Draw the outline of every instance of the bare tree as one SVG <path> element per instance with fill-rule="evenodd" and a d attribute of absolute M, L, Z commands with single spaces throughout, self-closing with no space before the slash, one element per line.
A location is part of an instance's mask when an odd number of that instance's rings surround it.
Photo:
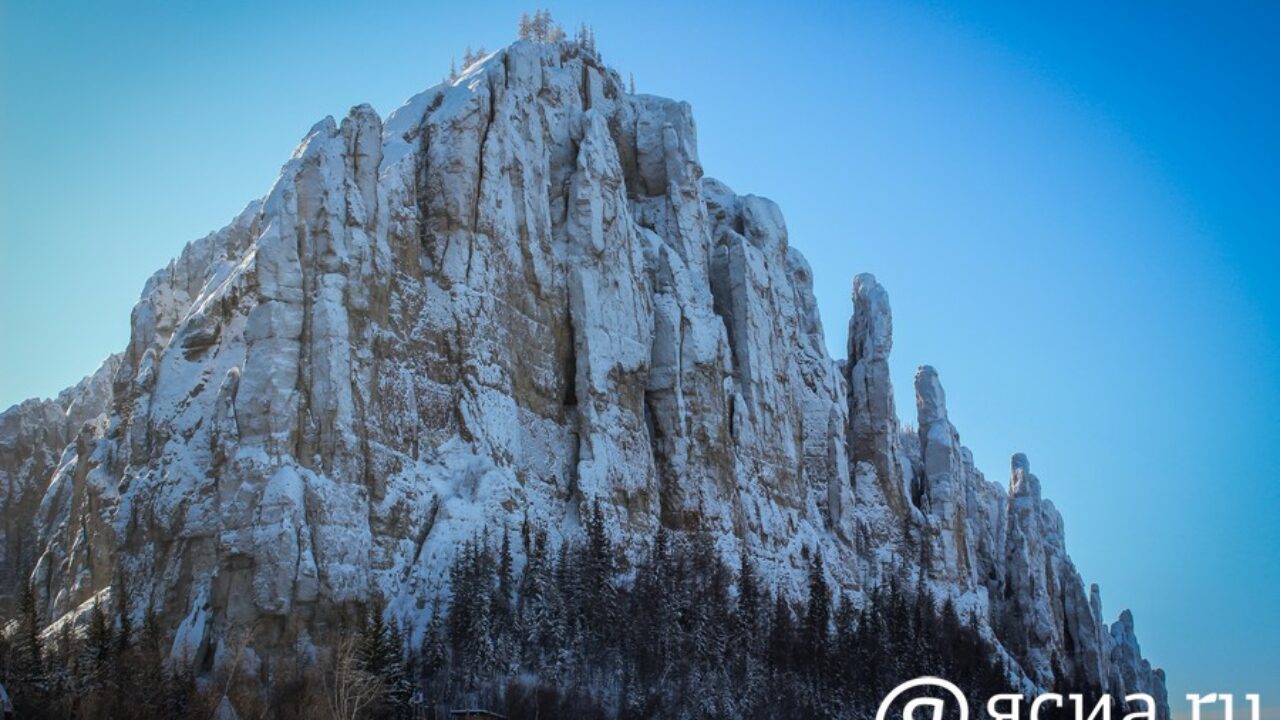
<path fill-rule="evenodd" d="M 334 666 L 332 676 L 326 676 L 325 688 L 326 716 L 330 720 L 356 720 L 380 698 L 382 693 L 382 679 L 362 669 L 358 656 L 355 639 L 349 638 L 341 641 L 335 649 Z"/>

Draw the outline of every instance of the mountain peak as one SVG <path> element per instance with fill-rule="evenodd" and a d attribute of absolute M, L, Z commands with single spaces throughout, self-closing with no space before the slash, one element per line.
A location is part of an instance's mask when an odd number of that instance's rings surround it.
<path fill-rule="evenodd" d="M 76 394 L 95 417 L 75 439 L 58 413 L 21 405 L 2 416 L 23 440 L 0 445 L 6 489 L 3 586 L 18 587 L 28 566 L 42 623 L 77 622 L 108 594 L 122 592 L 154 610 L 178 657 L 211 674 L 240 661 L 270 669 L 298 650 L 332 648 L 354 608 L 377 602 L 419 642 L 450 589 L 450 563 L 479 533 L 544 538 L 550 547 L 597 531 L 618 544 L 624 569 L 641 565 L 658 530 L 703 538 L 724 558 L 749 557 L 786 601 L 809 591 L 814 551 L 841 597 L 861 606 L 893 578 L 927 577 L 930 591 L 970 610 L 1014 678 L 1047 688 L 1083 676 L 1095 685 L 1164 694 L 1162 678 L 1141 673 L 1131 630 L 1104 629 L 1064 548 L 1061 519 L 1040 493 L 1023 455 L 1014 455 L 1010 496 L 978 473 L 948 418 L 938 373 L 926 365 L 916 374 L 918 432 L 901 432 L 891 386 L 892 315 L 886 290 L 868 273 L 854 278 L 847 360 L 840 367 L 828 356 L 809 271 L 776 204 L 703 177 L 689 104 L 627 91 L 584 40 L 520 41 L 469 64 L 456 78 L 417 94 L 383 120 L 367 104 L 313 126 L 266 195 L 225 228 L 190 245 L 148 284 L 132 315 L 130 343 L 103 382 Z M 530 542 L 514 549 L 516 568 L 532 563 Z"/>

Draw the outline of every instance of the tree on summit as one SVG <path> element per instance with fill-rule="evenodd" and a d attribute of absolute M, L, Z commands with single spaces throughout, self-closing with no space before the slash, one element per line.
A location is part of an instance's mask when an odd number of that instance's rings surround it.
<path fill-rule="evenodd" d="M 550 12 L 545 9 L 536 10 L 531 18 L 528 13 L 523 13 L 519 21 L 518 34 L 519 39 L 547 43 L 552 43 L 564 40 L 566 35 L 562 27 L 552 19 Z"/>

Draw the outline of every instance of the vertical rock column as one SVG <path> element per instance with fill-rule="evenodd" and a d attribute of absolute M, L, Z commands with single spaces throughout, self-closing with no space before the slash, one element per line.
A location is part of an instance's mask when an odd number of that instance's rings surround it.
<path fill-rule="evenodd" d="M 1009 497 L 1009 531 L 1006 549 L 1005 603 L 1003 609 L 1003 640 L 1032 679 L 1043 686 L 1050 686 L 1054 680 L 1052 648 L 1058 646 L 1057 627 L 1051 608 L 1049 567 L 1046 560 L 1044 538 L 1047 532 L 1042 514 L 1040 480 L 1031 473 L 1028 459 L 1023 453 L 1012 455 Z"/>
<path fill-rule="evenodd" d="M 1028 459 L 1023 453 L 1012 456 L 1009 498 L 1005 583 L 1000 604 L 995 605 L 1002 641 L 1013 651 L 1030 677 L 1045 688 L 1075 682 L 1101 689 L 1104 683 L 1098 623 L 1100 600 L 1089 600 L 1083 582 L 1066 552 L 1062 517 L 1050 501 L 1042 499 L 1040 480 L 1031 473 Z"/>
<path fill-rule="evenodd" d="M 874 468 L 876 483 L 890 507 L 899 514 L 906 514 L 908 507 L 908 499 L 903 487 L 903 472 L 898 450 L 898 425 L 888 363 L 892 345 L 892 316 L 887 293 L 871 274 L 863 273 L 854 277 L 853 290 L 854 311 L 849 328 L 847 371 L 849 386 L 849 439 L 854 465 L 865 463 Z"/>
<path fill-rule="evenodd" d="M 932 552 L 930 571 L 935 578 L 954 580 L 962 587 L 970 586 L 972 577 L 973 557 L 967 537 L 966 473 L 958 434 L 948 419 L 945 394 L 935 369 L 927 365 L 919 368 L 915 376 L 915 388 L 919 438 L 924 476 L 921 491 L 921 508 L 928 518 Z"/>

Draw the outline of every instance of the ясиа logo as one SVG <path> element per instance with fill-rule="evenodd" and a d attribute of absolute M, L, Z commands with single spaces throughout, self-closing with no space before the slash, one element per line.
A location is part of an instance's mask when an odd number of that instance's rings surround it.
<path fill-rule="evenodd" d="M 986 713 L 993 720 L 1039 720 L 1046 705 L 1057 709 L 1073 706 L 1075 720 L 1112 720 L 1113 697 L 1109 694 L 1102 694 L 1090 710 L 1083 695 L 1047 693 L 1031 698 L 1029 704 L 1023 694 L 995 694 L 986 703 Z M 900 684 L 883 700 L 876 714 L 876 720 L 890 720 L 890 711 L 902 696 L 912 690 L 925 689 L 941 690 L 952 697 L 959 714 L 959 720 L 969 720 L 970 712 L 968 699 L 958 686 L 944 679 L 933 677 L 921 677 Z M 1234 720 L 1234 695 L 1227 693 L 1189 694 L 1185 697 L 1192 703 L 1192 720 L 1202 720 L 1202 709 L 1221 703 L 1225 720 Z M 915 713 L 918 708 L 930 708 L 933 715 L 923 720 L 943 720 L 949 700 L 941 697 L 924 696 L 910 699 L 901 707 L 901 720 L 916 720 Z M 1123 699 L 1128 708 L 1138 707 L 1142 708 L 1125 714 L 1122 720 L 1157 720 L 1156 703 L 1153 697 L 1144 693 L 1126 694 Z M 1244 696 L 1251 707 L 1251 720 L 1260 720 L 1260 694 L 1251 693 Z"/>

